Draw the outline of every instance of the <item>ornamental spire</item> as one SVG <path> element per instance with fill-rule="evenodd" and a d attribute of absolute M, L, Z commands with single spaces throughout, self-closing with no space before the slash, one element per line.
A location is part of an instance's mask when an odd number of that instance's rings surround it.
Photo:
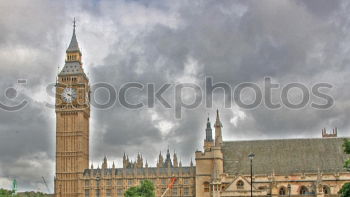
<path fill-rule="evenodd" d="M 205 132 L 206 130 L 206 136 L 205 141 L 210 142 L 212 142 L 213 141 L 212 134 L 211 124 L 209 119 L 209 115 L 207 121 L 207 126 Z"/>
<path fill-rule="evenodd" d="M 215 130 L 215 145 L 216 147 L 220 147 L 221 146 L 223 141 L 222 138 L 222 132 L 221 130 L 222 126 L 219 116 L 219 110 L 217 110 L 217 113 L 215 125 L 214 124 Z"/>
<path fill-rule="evenodd" d="M 76 21 L 74 16 L 73 23 L 73 31 L 75 32 L 76 25 Z"/>
<path fill-rule="evenodd" d="M 78 43 L 76 36 L 75 29 L 76 31 L 76 21 L 74 17 L 73 24 L 73 34 L 69 45 L 66 51 L 67 53 L 70 52 L 79 52 L 80 54 L 80 51 Z"/>
<path fill-rule="evenodd" d="M 223 127 L 221 122 L 220 119 L 219 115 L 219 111 L 217 108 L 217 113 L 215 125 L 213 126 L 218 127 Z"/>

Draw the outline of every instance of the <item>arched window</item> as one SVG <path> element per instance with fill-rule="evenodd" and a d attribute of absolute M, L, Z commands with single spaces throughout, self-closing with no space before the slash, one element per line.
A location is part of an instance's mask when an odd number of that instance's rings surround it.
<path fill-rule="evenodd" d="M 210 187 L 209 183 L 210 182 L 204 182 L 204 192 L 209 192 L 209 185 Z"/>
<path fill-rule="evenodd" d="M 300 195 L 307 195 L 308 194 L 308 190 L 305 186 L 301 186 L 300 191 Z"/>
<path fill-rule="evenodd" d="M 282 196 L 286 195 L 286 188 L 285 187 L 281 187 L 279 191 L 279 195 Z"/>
<path fill-rule="evenodd" d="M 330 188 L 328 186 L 324 185 L 323 187 L 323 191 L 324 195 L 329 195 L 330 193 Z"/>
<path fill-rule="evenodd" d="M 236 185 L 237 185 L 237 189 L 243 189 L 244 187 L 244 182 L 241 180 L 239 180 Z"/>

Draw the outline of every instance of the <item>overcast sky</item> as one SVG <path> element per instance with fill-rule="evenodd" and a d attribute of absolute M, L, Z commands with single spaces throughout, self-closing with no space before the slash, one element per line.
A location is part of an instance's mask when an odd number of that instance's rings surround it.
<path fill-rule="evenodd" d="M 116 104 L 105 110 L 93 108 L 91 118 L 90 160 L 97 167 L 105 155 L 119 166 L 124 152 L 134 159 L 139 151 L 153 167 L 160 151 L 165 152 L 168 145 L 173 153 L 175 149 L 184 165 L 188 165 L 196 150 L 202 150 L 207 114 L 214 120 L 216 107 L 220 109 L 224 140 L 251 140 L 273 138 L 321 137 L 321 129 L 338 127 L 339 136 L 349 136 L 350 87 L 350 5 L 348 1 L 311 0 L 304 1 L 298 0 L 283 1 L 279 0 L 245 1 L 221 0 L 175 0 L 116 0 L 86 0 L 76 1 L 14 0 L 0 2 L 0 92 L 0 103 L 13 106 L 24 100 L 29 101 L 23 110 L 8 112 L 0 109 L 0 187 L 10 188 L 13 178 L 17 179 L 20 190 L 39 190 L 47 192 L 41 178 L 43 175 L 53 193 L 55 129 L 55 111 L 45 105 L 53 102 L 53 97 L 47 94 L 46 87 L 55 81 L 58 69 L 64 65 L 65 51 L 71 38 L 73 16 L 77 19 L 77 38 L 83 54 L 84 68 L 93 84 L 105 82 L 118 89 L 127 82 L 154 83 L 158 88 L 165 83 L 194 83 L 203 87 L 205 76 L 212 76 L 214 82 L 226 82 L 233 87 L 243 82 L 263 83 L 265 77 L 270 76 L 273 82 L 283 85 L 295 82 L 303 83 L 310 88 L 313 84 L 325 82 L 333 85 L 326 92 L 334 98 L 334 106 L 326 110 L 313 109 L 310 105 L 298 110 L 290 110 L 286 106 L 272 111 L 262 104 L 251 110 L 245 110 L 233 104 L 231 108 L 224 108 L 223 90 L 214 91 L 214 105 L 211 109 L 201 105 L 195 109 L 183 110 L 181 119 L 175 119 L 174 108 L 167 109 L 157 101 L 154 107 L 131 110 Z M 129 90 L 128 97 L 135 101 L 148 99 L 145 91 Z M 95 96 L 101 102 L 106 100 L 107 93 L 99 90 Z M 171 101 L 172 95 L 170 90 L 163 95 Z M 18 78 L 27 80 L 27 84 L 17 84 Z M 278 101 L 279 89 L 273 96 Z M 18 94 L 12 92 L 7 88 L 15 88 Z M 192 94 L 188 92 L 187 99 L 191 100 Z M 296 91 L 293 98 L 299 98 Z"/>

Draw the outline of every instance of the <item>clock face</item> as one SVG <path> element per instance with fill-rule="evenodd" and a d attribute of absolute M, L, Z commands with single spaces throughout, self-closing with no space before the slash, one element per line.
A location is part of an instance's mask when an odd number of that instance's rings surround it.
<path fill-rule="evenodd" d="M 65 88 L 62 93 L 61 95 L 61 99 L 62 98 L 64 102 L 69 103 L 71 103 L 76 99 L 77 95 L 76 90 L 73 88 Z"/>

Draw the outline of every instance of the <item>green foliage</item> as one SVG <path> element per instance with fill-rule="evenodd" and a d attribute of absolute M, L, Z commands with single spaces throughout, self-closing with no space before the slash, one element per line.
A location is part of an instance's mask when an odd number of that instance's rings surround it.
<path fill-rule="evenodd" d="M 17 194 L 14 194 L 14 191 L 4 189 L 0 189 L 0 197 L 48 197 L 49 195 L 39 192 L 21 192 Z"/>
<path fill-rule="evenodd" d="M 155 197 L 155 193 L 154 190 L 155 190 L 154 186 L 152 182 L 148 180 L 145 180 L 141 182 L 141 185 L 134 187 L 129 188 L 125 193 L 124 196 L 127 197 Z"/>
<path fill-rule="evenodd" d="M 17 197 L 48 197 L 48 195 L 40 192 L 25 192 L 17 195 L 19 196 Z"/>
<path fill-rule="evenodd" d="M 340 196 L 341 197 L 349 197 L 350 195 L 350 183 L 345 183 L 339 192 Z M 344 140 L 344 145 L 343 143 L 344 151 L 345 153 L 350 154 L 350 140 Z M 348 169 L 349 171 L 350 169 L 350 159 L 345 162 L 344 167 Z"/>
<path fill-rule="evenodd" d="M 13 197 L 13 196 L 17 197 L 17 195 L 13 195 L 14 193 L 14 191 L 12 191 L 4 189 L 0 189 L 0 197 Z"/>
<path fill-rule="evenodd" d="M 343 145 L 345 153 L 350 154 L 350 140 L 346 140 L 348 139 L 344 140 L 344 144 Z"/>
<path fill-rule="evenodd" d="M 341 197 L 349 197 L 350 195 L 350 183 L 345 183 L 339 192 L 340 196 Z"/>
<path fill-rule="evenodd" d="M 350 154 L 350 140 L 344 140 L 344 145 L 343 143 L 344 151 L 345 153 Z M 350 159 L 349 159 L 345 162 L 344 167 L 350 171 Z"/>

